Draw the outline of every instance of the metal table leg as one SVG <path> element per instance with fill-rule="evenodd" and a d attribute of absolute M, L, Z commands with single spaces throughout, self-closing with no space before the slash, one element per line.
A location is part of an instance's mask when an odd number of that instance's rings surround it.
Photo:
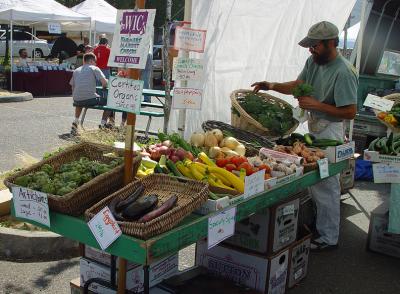
<path fill-rule="evenodd" d="M 143 265 L 144 275 L 144 294 L 148 294 L 150 293 L 149 276 L 149 265 L 145 265 L 144 267 Z"/>

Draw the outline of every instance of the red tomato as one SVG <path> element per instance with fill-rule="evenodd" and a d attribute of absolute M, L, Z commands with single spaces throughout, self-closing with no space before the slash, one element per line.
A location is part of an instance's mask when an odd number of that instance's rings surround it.
<path fill-rule="evenodd" d="M 247 158 L 243 156 L 234 156 L 231 161 L 233 163 L 237 166 L 240 166 L 242 163 L 247 162 Z"/>
<path fill-rule="evenodd" d="M 240 164 L 238 168 L 239 168 L 239 170 L 242 168 L 246 170 L 246 174 L 247 176 L 250 175 L 253 168 L 248 162 L 244 162 Z"/>
<path fill-rule="evenodd" d="M 225 169 L 231 172 L 231 171 L 236 169 L 237 168 L 236 165 L 229 163 L 225 165 Z"/>
<path fill-rule="evenodd" d="M 224 158 L 220 158 L 222 159 L 217 159 L 216 161 L 216 165 L 219 167 L 224 167 L 228 164 L 228 160 Z"/>

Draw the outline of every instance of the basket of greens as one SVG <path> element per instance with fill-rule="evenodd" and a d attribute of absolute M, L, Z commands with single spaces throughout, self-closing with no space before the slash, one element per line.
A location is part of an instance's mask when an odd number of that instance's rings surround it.
<path fill-rule="evenodd" d="M 293 118 L 292 106 L 288 103 L 280 99 L 265 93 L 254 93 L 250 90 L 239 89 L 231 93 L 232 111 L 232 126 L 251 132 L 264 136 L 271 137 L 281 136 L 292 133 L 298 127 L 298 121 Z"/>

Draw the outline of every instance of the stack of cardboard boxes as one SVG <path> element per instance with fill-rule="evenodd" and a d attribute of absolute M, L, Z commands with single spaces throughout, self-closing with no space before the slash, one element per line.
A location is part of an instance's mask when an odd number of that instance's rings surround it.
<path fill-rule="evenodd" d="M 80 280 L 78 284 L 76 280 L 71 281 L 71 294 L 80 293 L 86 281 L 93 278 L 99 278 L 108 282 L 111 282 L 111 256 L 109 253 L 84 245 L 84 253 L 80 260 Z M 155 286 L 167 278 L 177 273 L 178 271 L 178 253 L 150 264 L 149 277 L 150 287 L 153 287 L 151 293 L 168 293 L 156 288 Z M 127 262 L 126 285 L 127 293 L 139 293 L 143 291 L 144 275 L 143 266 L 131 262 Z M 112 289 L 96 283 L 92 283 L 89 287 L 90 293 L 109 294 L 117 293 Z M 115 264 L 118 266 L 118 259 Z M 118 274 L 118 267 L 117 269 L 117 276 Z"/>
<path fill-rule="evenodd" d="M 287 200 L 267 209 L 261 213 L 255 214 L 236 224 L 234 236 L 207 251 L 207 241 L 199 241 L 197 245 L 196 260 L 196 265 L 203 266 L 210 272 L 264 293 L 271 293 L 278 294 L 285 293 L 286 288 L 290 288 L 306 277 L 310 247 L 311 233 L 303 224 L 299 225 L 298 220 L 300 204 L 300 197 L 304 196 L 306 191 L 292 197 Z"/>

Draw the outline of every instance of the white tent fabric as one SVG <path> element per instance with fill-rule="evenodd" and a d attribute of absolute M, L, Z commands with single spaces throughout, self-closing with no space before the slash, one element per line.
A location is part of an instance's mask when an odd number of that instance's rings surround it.
<path fill-rule="evenodd" d="M 74 11 L 81 14 L 91 17 L 92 25 L 91 23 L 92 30 L 102 33 L 114 33 L 114 29 L 116 21 L 117 9 L 105 1 L 103 0 L 85 0 L 85 1 L 71 8 Z M 79 29 L 82 30 L 82 28 Z"/>
<path fill-rule="evenodd" d="M 4 23 L 11 20 L 19 22 L 23 22 L 26 24 L 38 22 L 49 22 L 54 21 L 58 22 L 63 21 L 89 21 L 90 17 L 77 13 L 57 2 L 53 0 L 4 0 L 0 2 L 0 21 Z"/>
<path fill-rule="evenodd" d="M 335 23 L 341 32 L 356 0 L 250 0 L 205 0 L 192 2 L 192 28 L 208 30 L 204 54 L 193 53 L 189 55 L 204 59 L 206 76 L 203 86 L 203 98 L 202 111 L 187 110 L 185 133 L 186 138 L 194 131 L 200 129 L 203 121 L 213 119 L 229 123 L 231 118 L 231 110 L 230 93 L 236 89 L 249 89 L 253 82 L 265 80 L 276 82 L 295 80 L 302 69 L 309 54 L 308 50 L 301 47 L 297 44 L 307 33 L 310 26 L 319 21 L 326 20 Z M 169 127 L 172 131 L 177 129 L 178 111 L 172 111 Z M 295 99 L 285 95 L 284 99 L 295 105 Z M 276 91 L 270 94 L 282 97 Z"/>

